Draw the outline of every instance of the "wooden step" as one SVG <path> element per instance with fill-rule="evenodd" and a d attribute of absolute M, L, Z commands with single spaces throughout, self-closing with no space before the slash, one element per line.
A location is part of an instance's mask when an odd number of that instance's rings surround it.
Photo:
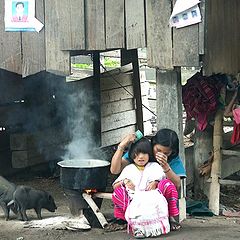
<path fill-rule="evenodd" d="M 240 158 L 240 151 L 230 150 L 222 150 L 222 154 L 224 155 L 231 156 L 239 156 Z"/>
<path fill-rule="evenodd" d="M 222 185 L 238 185 L 236 186 L 240 185 L 240 180 L 233 180 L 223 179 L 219 179 L 219 183 Z M 211 183 L 212 181 L 210 176 L 206 181 L 207 183 Z"/>

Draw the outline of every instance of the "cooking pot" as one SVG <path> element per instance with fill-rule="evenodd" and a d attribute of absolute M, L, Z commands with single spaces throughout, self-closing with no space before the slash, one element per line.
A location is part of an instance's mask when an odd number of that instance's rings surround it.
<path fill-rule="evenodd" d="M 64 188 L 77 190 L 94 189 L 101 190 L 106 188 L 110 162 L 104 160 L 94 159 L 73 159 L 61 161 L 57 163 L 60 167 L 60 183 Z"/>

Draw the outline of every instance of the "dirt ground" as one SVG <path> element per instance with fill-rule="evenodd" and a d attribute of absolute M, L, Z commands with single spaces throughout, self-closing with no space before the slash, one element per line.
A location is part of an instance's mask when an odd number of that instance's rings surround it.
<path fill-rule="evenodd" d="M 5 222 L 2 209 L 0 209 L 0 240 L 37 240 L 41 239 L 46 240 L 53 240 L 57 239 L 62 240 L 73 239 L 71 240 L 87 239 L 91 240 L 100 239 L 112 240 L 119 239 L 134 239 L 125 230 L 114 232 L 107 232 L 100 228 L 92 228 L 86 231 L 79 231 L 61 230 L 45 228 L 32 228 L 26 227 L 25 223 L 17 220 L 15 216 L 11 214 L 11 220 Z M 201 240 L 218 239 L 223 240 L 236 239 L 240 239 L 240 218 L 212 217 L 196 217 L 192 218 L 188 217 L 182 224 L 183 228 L 177 232 L 172 232 L 167 235 L 154 239 L 185 240 L 199 239 Z M 9 179 L 17 184 L 22 184 L 32 186 L 39 189 L 44 189 L 50 192 L 54 197 L 58 208 L 55 213 L 51 213 L 46 210 L 41 211 L 44 219 L 48 219 L 55 216 L 66 216 L 70 215 L 68 207 L 68 203 L 63 191 L 59 183 L 59 179 L 36 178 L 25 180 Z M 105 215 L 107 219 L 113 217 L 113 210 L 111 200 L 104 200 L 100 211 Z M 36 215 L 31 209 L 27 213 L 31 221 L 32 220 L 36 220 Z"/>

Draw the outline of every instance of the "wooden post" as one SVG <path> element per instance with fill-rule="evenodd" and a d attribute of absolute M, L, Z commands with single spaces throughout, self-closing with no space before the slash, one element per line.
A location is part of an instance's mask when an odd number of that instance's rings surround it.
<path fill-rule="evenodd" d="M 211 126 L 209 126 L 203 131 L 201 131 L 197 130 L 197 126 L 196 128 L 194 138 L 195 138 L 194 143 L 194 157 L 193 155 L 194 163 L 193 162 L 194 170 L 194 193 L 196 197 L 200 191 L 201 190 L 205 191 L 204 177 L 200 177 L 199 170 L 199 166 L 205 162 L 209 158 L 209 154 L 212 150 L 213 143 L 212 142 L 213 131 Z"/>
<path fill-rule="evenodd" d="M 94 129 L 93 133 L 95 137 L 94 137 L 96 145 L 97 146 L 101 146 L 101 100 L 100 81 L 100 53 L 98 52 L 94 52 L 93 55 L 93 63 L 94 79 L 93 90 L 94 104 L 93 108 L 95 113 L 97 117 L 96 121 L 94 125 Z"/>
<path fill-rule="evenodd" d="M 165 128 L 169 128 L 175 131 L 178 135 L 180 144 L 179 153 L 184 164 L 185 162 L 185 154 L 183 140 L 182 102 L 181 74 L 181 70 L 180 67 L 177 67 L 173 70 L 168 71 L 166 70 L 156 70 L 156 86 L 157 98 L 156 96 L 157 103 L 156 107 L 157 107 L 157 129 Z M 179 199 L 179 208 L 180 212 L 179 217 L 179 222 L 186 218 L 186 207 L 185 194 L 186 185 L 185 181 L 182 181 L 182 185 L 180 194 Z"/>
<path fill-rule="evenodd" d="M 215 119 L 213 137 L 213 145 L 214 157 L 212 165 L 211 174 L 211 179 L 209 195 L 209 207 L 212 212 L 217 215 L 219 215 L 219 209 L 220 191 L 220 187 L 219 178 L 221 177 L 221 173 L 222 153 L 221 155 L 222 137 L 223 125 L 222 121 L 223 115 L 223 110 L 219 109 L 216 114 Z"/>
<path fill-rule="evenodd" d="M 138 54 L 137 49 L 129 50 L 122 49 L 121 52 L 121 66 L 123 66 L 127 64 L 132 63 L 133 67 L 133 83 L 134 97 L 136 100 L 136 118 L 137 128 L 141 131 L 143 132 L 144 131 L 143 126 L 143 119 L 142 104 L 141 91 L 140 78 L 139 71 Z"/>
<path fill-rule="evenodd" d="M 158 129 L 163 128 L 169 128 L 175 131 L 178 135 L 180 143 L 180 155 L 183 162 L 185 158 L 183 142 L 183 133 L 182 100 L 181 74 L 181 69 L 177 67 L 173 70 L 156 70 L 156 90 L 157 94 L 156 98 L 157 104 L 156 103 L 157 111 L 157 125 Z"/>

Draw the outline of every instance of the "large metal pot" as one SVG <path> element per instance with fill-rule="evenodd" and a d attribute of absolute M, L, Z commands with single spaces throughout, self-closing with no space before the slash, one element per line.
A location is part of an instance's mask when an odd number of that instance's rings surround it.
<path fill-rule="evenodd" d="M 60 167 L 60 183 L 64 188 L 78 190 L 91 189 L 95 189 L 100 190 L 106 188 L 110 162 L 102 160 L 96 159 L 72 159 L 70 160 L 66 160 L 58 162 L 58 164 Z"/>

